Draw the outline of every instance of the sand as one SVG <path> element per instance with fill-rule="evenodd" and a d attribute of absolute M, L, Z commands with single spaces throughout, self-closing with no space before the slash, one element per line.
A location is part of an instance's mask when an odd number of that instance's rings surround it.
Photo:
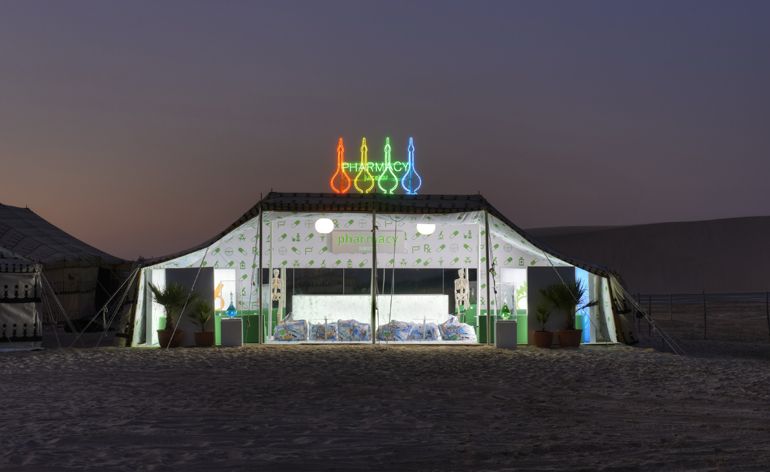
<path fill-rule="evenodd" d="M 770 358 L 762 355 L 737 357 L 726 354 L 682 357 L 628 346 L 584 347 L 577 351 L 524 349 L 505 351 L 488 347 L 304 346 L 261 346 L 238 349 L 67 349 L 0 354 L 0 470 L 108 470 L 131 471 L 170 470 L 199 471 L 224 470 L 589 470 L 768 470 L 770 462 Z"/>

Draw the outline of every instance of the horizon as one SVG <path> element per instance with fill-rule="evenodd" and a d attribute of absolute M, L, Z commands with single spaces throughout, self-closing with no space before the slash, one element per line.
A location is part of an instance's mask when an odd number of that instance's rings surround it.
<path fill-rule="evenodd" d="M 600 224 L 586 225 L 562 225 L 529 227 L 520 225 L 510 216 L 502 213 L 526 232 L 559 229 L 563 230 L 574 229 L 597 229 L 601 230 L 625 228 L 639 226 L 670 224 L 679 224 L 698 223 L 739 219 L 749 219 L 770 218 L 770 215 L 731 216 L 691 220 L 681 220 L 659 221 L 613 225 L 604 225 Z M 216 235 L 225 230 L 249 209 L 253 207 L 257 202 L 249 206 L 239 214 L 234 216 L 231 222 L 196 242 L 185 247 L 173 248 L 168 252 L 160 254 L 139 254 L 127 257 L 99 246 L 62 226 L 52 221 L 44 215 L 27 206 L 15 205 L 0 202 L 3 205 L 29 209 L 45 220 L 72 236 L 93 247 L 109 254 L 128 261 L 133 261 L 141 259 L 149 259 L 171 255 L 191 248 L 206 242 Z M 494 202 L 489 202 L 494 206 Z"/>
<path fill-rule="evenodd" d="M 356 160 L 356 143 L 366 135 L 376 161 L 386 135 L 394 142 L 394 160 L 403 159 L 403 143 L 413 135 L 425 194 L 481 194 L 520 227 L 620 226 L 770 215 L 765 180 L 770 171 L 768 121 L 770 72 L 769 2 L 747 1 L 736 6 L 716 1 L 646 2 L 487 2 L 468 8 L 464 2 L 326 2 L 218 4 L 205 2 L 124 3 L 31 1 L 7 4 L 0 18 L 0 57 L 6 67 L 0 90 L 0 150 L 4 181 L 0 202 L 29 207 L 55 225 L 99 249 L 124 258 L 168 254 L 199 244 L 228 226 L 271 188 L 303 192 L 325 192 L 334 169 L 336 140 L 342 135 L 350 148 L 345 160 Z"/>

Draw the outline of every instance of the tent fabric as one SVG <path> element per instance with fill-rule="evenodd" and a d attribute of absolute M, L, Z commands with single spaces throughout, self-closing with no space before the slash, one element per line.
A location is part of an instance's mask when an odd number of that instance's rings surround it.
<path fill-rule="evenodd" d="M 141 261 L 143 266 L 149 266 L 180 257 L 206 248 L 259 216 L 260 211 L 289 212 L 372 213 L 425 214 L 443 214 L 485 211 L 508 227 L 529 244 L 565 262 L 601 276 L 618 275 L 613 271 L 595 264 L 591 264 L 565 256 L 535 240 L 494 207 L 481 194 L 465 195 L 399 195 L 363 194 L 297 193 L 271 192 L 249 209 L 239 218 L 219 234 L 201 244 L 189 249 L 168 255 Z"/>
<path fill-rule="evenodd" d="M 56 310 L 53 316 L 45 320 L 56 322 L 92 316 L 96 308 L 100 291 L 107 296 L 114 283 L 115 273 L 121 270 L 126 261 L 99 250 L 81 241 L 57 227 L 29 209 L 0 204 L 0 266 L 3 254 L 11 255 L 11 265 L 17 265 L 24 261 L 28 264 L 38 264 L 45 283 L 49 283 L 64 311 Z"/>
<path fill-rule="evenodd" d="M 342 230 L 360 231 L 371 227 L 373 213 L 379 235 L 404 229 L 400 222 L 413 224 L 423 219 L 440 224 L 446 231 L 447 241 L 438 241 L 445 236 L 439 231 L 432 235 L 408 234 L 409 242 L 419 238 L 419 245 L 430 249 L 431 255 L 424 257 L 410 245 L 408 254 L 382 252 L 377 259 L 377 270 L 393 267 L 412 268 L 428 268 L 458 265 L 478 269 L 478 304 L 482 311 L 486 309 L 487 282 L 485 246 L 489 242 L 489 256 L 494 268 L 558 267 L 571 266 L 585 270 L 600 279 L 595 287 L 602 287 L 603 312 L 608 314 L 607 326 L 612 325 L 612 308 L 613 284 L 620 283 L 615 273 L 605 268 L 575 260 L 543 246 L 510 221 L 480 195 L 348 195 L 271 192 L 226 229 L 201 245 L 167 256 L 141 262 L 143 268 L 134 321 L 134 344 L 150 340 L 144 339 L 144 306 L 152 304 L 141 294 L 142 286 L 153 273 L 166 269 L 207 267 L 215 269 L 233 269 L 236 273 L 233 289 L 239 309 L 258 309 L 257 255 L 259 246 L 259 220 L 266 241 L 262 258 L 262 268 L 290 267 L 299 268 L 369 267 L 372 262 L 365 252 L 335 256 L 323 237 L 319 238 L 312 230 L 314 221 L 322 216 L 337 219 Z M 612 333 L 600 340 L 608 342 L 617 342 Z M 496 300 L 490 300 L 491 308 L 496 309 Z M 336 325 L 338 338 L 342 327 Z M 604 331 L 605 326 L 597 326 L 597 330 Z M 487 223 L 489 228 L 489 235 L 484 231 Z M 461 239 L 448 241 L 457 235 Z"/>
<path fill-rule="evenodd" d="M 38 316 L 37 305 L 40 301 L 40 265 L 5 249 L 0 249 L 0 347 L 24 345 L 25 348 L 37 348 L 41 340 L 41 324 Z"/>
<path fill-rule="evenodd" d="M 110 265 L 123 263 L 123 260 L 99 250 L 81 241 L 45 220 L 28 208 L 22 208 L 0 204 L 0 247 L 33 261 L 41 263 L 49 267 L 54 265 L 71 267 L 76 266 Z"/>
<path fill-rule="evenodd" d="M 0 247 L 0 273 L 32 273 L 40 271 L 40 265 L 11 251 Z"/>

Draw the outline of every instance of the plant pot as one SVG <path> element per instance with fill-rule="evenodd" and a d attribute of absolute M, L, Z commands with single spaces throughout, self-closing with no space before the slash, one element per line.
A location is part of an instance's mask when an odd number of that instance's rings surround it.
<path fill-rule="evenodd" d="M 553 333 L 549 331 L 534 331 L 532 337 L 534 345 L 540 348 L 550 348 L 553 342 Z"/>
<path fill-rule="evenodd" d="M 215 338 L 214 337 L 214 332 L 198 332 L 194 333 L 196 346 L 201 347 L 210 347 L 214 345 Z"/>
<path fill-rule="evenodd" d="M 128 343 L 128 335 L 125 333 L 116 333 L 114 337 L 114 341 L 113 342 L 114 346 L 119 347 L 126 347 Z"/>
<path fill-rule="evenodd" d="M 172 339 L 172 330 L 159 330 L 157 331 L 159 343 L 162 348 L 169 347 L 173 348 L 181 346 L 184 335 L 184 331 L 178 330 L 174 333 Z"/>
<path fill-rule="evenodd" d="M 582 329 L 577 329 L 575 330 L 561 330 L 557 332 L 559 345 L 564 348 L 578 348 L 580 344 L 582 336 Z"/>

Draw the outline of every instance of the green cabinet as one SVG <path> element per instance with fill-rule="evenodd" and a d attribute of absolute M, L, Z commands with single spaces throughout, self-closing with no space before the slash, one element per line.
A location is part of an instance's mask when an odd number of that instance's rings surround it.
<path fill-rule="evenodd" d="M 528 344 L 528 317 L 527 310 L 521 309 L 516 309 L 517 333 L 517 344 Z"/>
<path fill-rule="evenodd" d="M 487 344 L 487 330 L 488 318 L 485 312 L 484 314 L 479 315 L 478 320 L 477 334 L 478 342 L 482 344 Z M 496 316 L 492 316 L 491 319 L 492 319 L 490 327 L 490 336 L 489 343 L 494 343 L 495 335 L 495 322 Z"/>
<path fill-rule="evenodd" d="M 239 311 L 237 317 L 243 319 L 243 335 L 244 343 L 260 343 L 264 341 L 260 337 L 260 323 L 262 322 L 262 318 L 257 311 L 245 310 L 243 311 Z M 224 311 L 216 311 L 214 319 L 215 325 L 214 329 L 215 335 L 215 345 L 221 345 L 221 320 L 228 317 Z"/>

